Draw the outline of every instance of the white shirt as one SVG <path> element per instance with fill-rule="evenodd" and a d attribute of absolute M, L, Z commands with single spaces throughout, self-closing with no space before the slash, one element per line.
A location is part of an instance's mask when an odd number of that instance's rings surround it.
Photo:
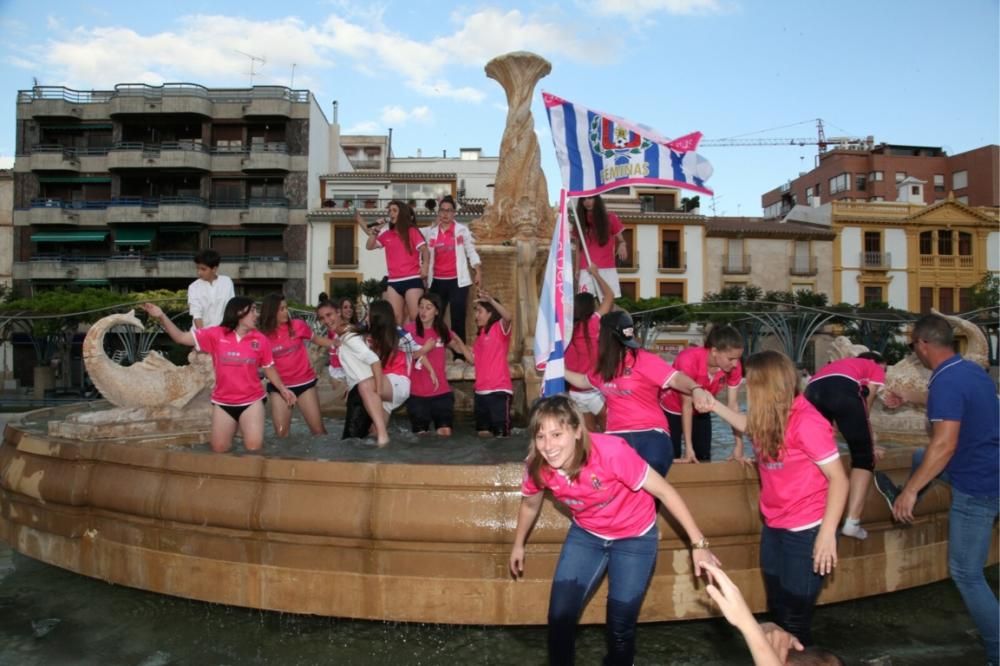
<path fill-rule="evenodd" d="M 380 360 L 378 355 L 368 347 L 363 336 L 359 334 L 350 333 L 341 338 L 342 343 L 339 352 L 339 356 L 349 389 L 353 389 L 357 384 L 366 379 L 373 376 L 372 365 Z"/>
<path fill-rule="evenodd" d="M 227 276 L 219 274 L 212 283 L 199 278 L 188 287 L 188 306 L 192 319 L 201 319 L 203 328 L 222 324 L 226 304 L 235 296 L 233 281 Z"/>

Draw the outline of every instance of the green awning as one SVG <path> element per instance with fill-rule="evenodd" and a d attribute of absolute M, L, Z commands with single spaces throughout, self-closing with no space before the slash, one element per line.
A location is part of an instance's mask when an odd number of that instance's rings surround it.
<path fill-rule="evenodd" d="M 39 183 L 46 184 L 75 184 L 94 183 L 111 184 L 111 176 L 44 176 L 38 178 Z"/>
<path fill-rule="evenodd" d="M 30 235 L 30 242 L 103 242 L 108 236 L 108 231 L 64 231 L 62 232 L 41 232 Z"/>
<path fill-rule="evenodd" d="M 105 279 L 78 279 L 74 280 L 74 284 L 84 286 L 106 286 L 110 284 L 109 280 Z"/>
<path fill-rule="evenodd" d="M 86 130 L 109 129 L 113 129 L 113 125 L 110 123 L 77 123 L 73 124 L 47 124 L 38 126 L 41 130 Z"/>
<path fill-rule="evenodd" d="M 250 229 L 246 230 L 224 230 L 210 231 L 210 237 L 281 237 L 283 234 L 282 230 L 271 230 Z"/>
<path fill-rule="evenodd" d="M 117 245 L 150 245 L 156 233 L 154 229 L 150 228 L 123 228 L 116 231 L 114 243 Z"/>
<path fill-rule="evenodd" d="M 175 224 L 173 225 L 164 225 L 159 228 L 159 232 L 162 234 L 175 233 L 183 233 L 200 232 L 204 228 L 200 225 L 195 225 Z"/>

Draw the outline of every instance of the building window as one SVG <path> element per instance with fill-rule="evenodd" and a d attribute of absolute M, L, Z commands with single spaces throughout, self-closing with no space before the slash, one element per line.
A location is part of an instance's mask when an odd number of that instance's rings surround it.
<path fill-rule="evenodd" d="M 357 266 L 355 224 L 336 224 L 332 226 L 329 266 Z"/>
<path fill-rule="evenodd" d="M 683 255 L 681 249 L 681 231 L 677 229 L 663 229 L 661 232 L 661 256 L 660 269 L 683 270 Z"/>
<path fill-rule="evenodd" d="M 869 201 L 876 202 L 880 202 L 884 201 L 884 197 L 882 196 L 874 196 L 869 198 Z"/>
<path fill-rule="evenodd" d="M 636 270 L 638 262 L 638 254 L 634 244 L 635 240 L 635 226 L 625 226 L 621 232 L 627 248 L 627 256 L 625 260 L 618 259 L 616 254 L 616 265 L 619 270 Z"/>
<path fill-rule="evenodd" d="M 685 300 L 685 281 L 658 281 L 658 296 L 661 298 L 675 298 L 682 301 Z"/>
<path fill-rule="evenodd" d="M 622 297 L 634 301 L 638 300 L 639 286 L 639 280 L 634 280 L 620 279 L 619 282 Z"/>
<path fill-rule="evenodd" d="M 952 235 L 950 231 L 942 229 L 937 231 L 937 251 L 938 255 L 949 256 L 953 254 L 953 250 Z"/>
<path fill-rule="evenodd" d="M 968 187 L 968 173 L 965 169 L 961 171 L 953 172 L 952 178 L 953 190 L 959 190 L 964 189 Z"/>
<path fill-rule="evenodd" d="M 880 285 L 863 285 L 863 301 L 862 305 L 866 306 L 885 302 L 883 296 L 883 287 Z"/>
<path fill-rule="evenodd" d="M 936 174 L 933 176 L 934 192 L 945 192 L 944 176 L 943 174 Z"/>
<path fill-rule="evenodd" d="M 912 186 L 911 187 L 911 195 L 919 195 L 920 193 L 920 186 L 916 185 Z"/>
<path fill-rule="evenodd" d="M 905 180 L 907 176 L 906 172 L 895 172 L 895 180 L 896 184 L 898 184 Z"/>
<path fill-rule="evenodd" d="M 884 180 L 884 171 L 874 171 L 869 173 L 869 180 L 875 182 L 880 182 Z"/>
<path fill-rule="evenodd" d="M 954 307 L 954 290 L 951 288 L 940 288 L 938 294 L 939 305 L 938 306 L 938 310 L 944 314 L 952 314 L 955 312 Z"/>
<path fill-rule="evenodd" d="M 809 205 L 814 195 L 814 188 L 809 186 L 806 190 L 806 201 L 807 205 Z"/>
<path fill-rule="evenodd" d="M 964 256 L 968 256 L 972 255 L 972 234 L 965 232 L 958 232 L 958 254 Z"/>
<path fill-rule="evenodd" d="M 919 253 L 922 255 L 933 255 L 933 231 L 925 231 L 920 233 L 919 238 Z"/>
<path fill-rule="evenodd" d="M 866 231 L 864 234 L 864 252 L 868 252 L 881 253 L 881 233 L 876 231 Z"/>
<path fill-rule="evenodd" d="M 969 203 L 969 198 L 966 194 L 962 196 L 956 197 L 956 200 L 964 205 L 968 205 Z"/>
<path fill-rule="evenodd" d="M 851 178 L 849 173 L 842 173 L 829 180 L 829 192 L 831 196 L 840 192 L 849 190 L 851 185 Z"/>
<path fill-rule="evenodd" d="M 959 312 L 971 312 L 974 308 L 972 299 L 973 291 L 971 287 L 959 288 Z"/>
<path fill-rule="evenodd" d="M 865 175 L 857 175 L 855 181 L 855 189 L 859 191 L 865 191 L 867 186 L 867 179 Z"/>
<path fill-rule="evenodd" d="M 358 286 L 358 279 L 355 277 L 331 277 L 327 278 L 327 293 L 333 298 L 345 295 L 356 295 Z"/>
<path fill-rule="evenodd" d="M 640 210 L 645 213 L 652 212 L 672 212 L 676 210 L 676 195 L 672 193 L 668 194 L 646 194 L 640 195 Z"/>
<path fill-rule="evenodd" d="M 932 287 L 921 287 L 919 292 L 920 304 L 920 314 L 928 314 L 934 305 L 933 294 L 934 291 Z"/>

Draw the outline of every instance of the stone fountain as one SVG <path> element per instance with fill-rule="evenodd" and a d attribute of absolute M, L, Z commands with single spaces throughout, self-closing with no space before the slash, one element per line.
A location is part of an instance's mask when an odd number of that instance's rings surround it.
<path fill-rule="evenodd" d="M 267 442 L 263 455 L 213 454 L 208 450 L 204 395 L 210 381 L 198 367 L 182 369 L 155 357 L 130 368 L 112 367 L 103 350 L 102 336 L 114 324 L 139 325 L 131 315 L 115 315 L 93 326 L 86 341 L 85 362 L 103 394 L 113 401 L 42 410 L 6 427 L 0 452 L 0 537 L 24 555 L 109 582 L 180 597 L 270 610 L 381 620 L 470 624 L 544 624 L 549 584 L 569 522 L 564 511 L 547 501 L 529 543 L 527 577 L 515 583 L 506 571 L 520 497 L 524 442 L 500 460 L 492 443 L 476 443 L 484 463 L 449 462 L 448 454 L 417 464 L 345 452 L 342 443 L 322 440 L 321 454 L 293 455 L 284 443 Z M 496 202 L 477 224 L 488 276 L 515 275 L 515 280 L 485 285 L 517 309 L 516 336 L 510 360 L 530 385 L 535 370 L 527 353 L 535 314 L 539 260 L 553 224 L 529 109 L 533 85 L 550 69 L 547 62 L 531 54 L 515 53 L 490 61 L 486 73 L 504 85 L 510 106 L 500 157 Z M 867 541 L 842 540 L 839 566 L 820 596 L 824 604 L 926 584 L 947 577 L 947 490 L 936 486 L 922 500 L 912 527 L 896 527 L 882 498 L 872 497 L 866 510 Z M 760 525 L 757 472 L 735 463 L 676 466 L 669 475 L 726 568 L 755 610 L 763 610 L 765 599 L 758 559 Z M 691 573 L 689 551 L 672 523 L 661 518 L 659 561 L 639 619 L 651 621 L 707 617 L 715 611 Z M 910 467 L 908 449 L 891 450 L 880 465 L 898 477 Z M 604 622 L 603 587 L 584 613 L 583 622 Z M 376 454 L 392 455 L 392 445 Z"/>

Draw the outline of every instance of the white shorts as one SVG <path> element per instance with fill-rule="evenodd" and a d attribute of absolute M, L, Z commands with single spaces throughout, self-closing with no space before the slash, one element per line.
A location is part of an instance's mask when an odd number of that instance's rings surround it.
<path fill-rule="evenodd" d="M 384 379 L 388 381 L 392 388 L 392 401 L 382 401 L 384 410 L 390 414 L 396 409 L 404 404 L 410 395 L 411 385 L 410 378 L 402 375 L 392 374 L 385 374 Z"/>
<path fill-rule="evenodd" d="M 581 293 L 590 293 L 599 298 L 603 295 L 599 286 L 587 270 L 579 270 L 578 291 Z M 621 297 L 621 291 L 617 269 L 613 268 L 602 269 L 597 269 L 600 275 L 609 286 L 616 298 Z"/>
<path fill-rule="evenodd" d="M 330 378 L 335 380 L 346 381 L 346 374 L 343 368 L 341 367 L 328 366 L 328 371 Z"/>
<path fill-rule="evenodd" d="M 605 406 L 605 400 L 602 393 L 596 389 L 584 391 L 569 391 L 568 395 L 581 412 L 598 415 Z"/>

